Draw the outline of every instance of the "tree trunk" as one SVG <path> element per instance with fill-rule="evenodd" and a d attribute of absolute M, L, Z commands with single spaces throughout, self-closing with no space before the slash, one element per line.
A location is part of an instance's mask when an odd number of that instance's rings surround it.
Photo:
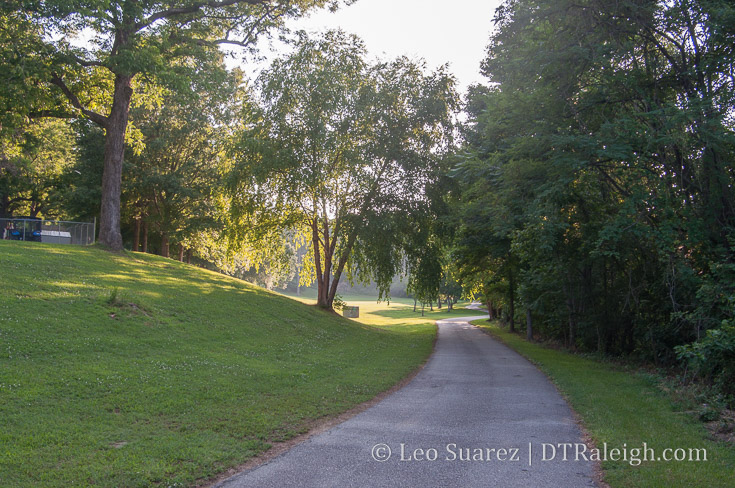
<path fill-rule="evenodd" d="M 576 339 L 575 334 L 575 323 L 573 311 L 569 313 L 568 322 L 569 328 L 568 332 L 569 336 L 569 343 L 568 347 L 571 349 L 575 349 L 575 343 Z"/>
<path fill-rule="evenodd" d="M 134 238 L 133 247 L 133 251 L 138 252 L 139 250 L 140 237 L 141 225 L 141 219 L 136 217 L 135 222 Z"/>
<path fill-rule="evenodd" d="M 142 225 L 143 225 L 143 237 L 142 250 L 143 254 L 148 252 L 148 226 L 147 222 L 144 221 Z"/>
<path fill-rule="evenodd" d="M 438 298 L 437 301 L 438 305 L 438 309 L 441 309 L 442 307 L 442 302 L 441 298 Z"/>
<path fill-rule="evenodd" d="M 9 196 L 7 194 L 3 194 L 0 198 L 0 218 L 8 218 L 10 215 L 10 206 L 11 204 Z"/>
<path fill-rule="evenodd" d="M 509 332 L 515 332 L 514 311 L 515 313 L 515 283 L 512 271 L 509 275 L 509 311 L 508 309 L 509 317 Z"/>
<path fill-rule="evenodd" d="M 178 261 L 183 262 L 184 260 L 184 255 L 185 249 L 184 245 L 180 243 L 179 245 L 178 260 Z"/>
<path fill-rule="evenodd" d="M 331 310 L 339 281 L 357 237 L 360 225 L 353 229 L 347 240 L 347 242 L 341 252 L 342 253 L 335 269 L 332 283 L 330 288 L 328 281 L 326 288 L 328 288 L 326 304 L 326 308 Z M 361 206 L 358 215 L 363 215 L 367 210 L 380 186 L 383 171 L 387 168 L 388 162 L 386 161 L 383 166 L 378 172 L 377 177 Z M 325 243 L 325 260 L 329 259 L 331 269 L 331 261 L 335 251 L 338 237 L 337 229 L 340 225 L 335 221 L 335 233 L 330 247 L 328 240 L 328 227 L 325 207 L 325 221 L 324 225 Z M 315 237 L 318 237 L 315 224 L 314 229 Z"/>
<path fill-rule="evenodd" d="M 489 318 L 489 320 L 494 320 L 495 318 L 495 316 L 492 302 L 491 300 L 487 300 L 487 306 Z"/>
<path fill-rule="evenodd" d="M 186 262 L 187 264 L 191 264 L 192 256 L 192 249 L 190 248 L 187 249 L 186 258 Z"/>
<path fill-rule="evenodd" d="M 319 236 L 318 222 L 315 216 L 312 225 L 312 241 L 314 257 L 317 285 L 317 306 L 324 308 L 329 308 L 327 300 L 327 292 L 322 271 L 321 258 L 321 248 Z"/>
<path fill-rule="evenodd" d="M 323 245 L 324 253 L 323 270 L 324 280 L 323 278 L 325 301 L 325 308 L 329 310 L 333 308 L 334 295 L 331 291 L 330 283 L 332 276 L 332 266 L 333 248 L 331 245 L 328 219 L 325 212 L 325 216 L 322 225 L 322 231 L 324 246 Z M 335 279 L 331 284 L 334 285 L 334 292 L 336 295 L 336 285 L 339 279 Z"/>
<path fill-rule="evenodd" d="M 160 255 L 167 258 L 169 257 L 169 238 L 167 234 L 168 233 L 162 232 L 161 235 L 161 244 Z"/>
<path fill-rule="evenodd" d="M 532 316 L 530 308 L 526 308 L 526 329 L 527 339 L 529 342 L 533 342 L 533 333 Z"/>
<path fill-rule="evenodd" d="M 131 85 L 132 76 L 116 74 L 114 85 L 113 103 L 107 123 L 105 141 L 100 220 L 99 242 L 114 251 L 122 250 L 123 246 L 121 232 L 120 209 L 122 170 L 124 158 L 125 140 L 125 135 L 128 122 L 129 107 L 133 92 Z"/>
<path fill-rule="evenodd" d="M 417 300 L 415 297 L 414 300 L 413 312 L 416 312 Z"/>
<path fill-rule="evenodd" d="M 568 313 L 568 347 L 572 349 L 575 347 L 576 335 L 575 331 L 576 327 L 576 313 L 578 309 L 578 303 L 572 295 L 568 293 L 569 297 L 566 302 Z M 569 288 L 571 289 L 571 285 Z"/>
<path fill-rule="evenodd" d="M 334 298 L 336 295 L 337 287 L 343 271 L 356 240 L 357 234 L 357 230 L 353 230 L 352 234 L 348 238 L 347 244 L 343 250 L 334 272 L 334 276 L 332 279 L 332 283 L 328 295 L 328 308 L 331 309 Z M 330 253 L 330 259 L 335 247 L 333 242 Z"/>

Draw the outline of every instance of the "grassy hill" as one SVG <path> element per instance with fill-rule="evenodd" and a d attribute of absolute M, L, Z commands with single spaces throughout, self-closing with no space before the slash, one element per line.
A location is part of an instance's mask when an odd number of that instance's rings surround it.
<path fill-rule="evenodd" d="M 421 363 L 431 352 L 435 328 L 423 320 L 376 327 L 348 320 L 224 276 L 154 256 L 136 253 L 117 255 L 94 248 L 0 241 L 0 486 L 113 486 L 188 485 L 238 464 L 268 448 L 270 443 L 302 433 L 310 420 L 342 412 L 392 386 Z"/>

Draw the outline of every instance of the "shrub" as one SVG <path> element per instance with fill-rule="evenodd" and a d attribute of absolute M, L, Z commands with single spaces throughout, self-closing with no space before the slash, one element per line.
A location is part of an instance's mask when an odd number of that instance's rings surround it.
<path fill-rule="evenodd" d="M 735 384 L 732 380 L 735 376 L 735 320 L 723 320 L 720 328 L 708 330 L 704 338 L 691 344 L 676 347 L 677 356 L 680 360 L 685 361 L 693 373 L 711 382 L 724 394 L 731 397 L 735 394 Z"/>

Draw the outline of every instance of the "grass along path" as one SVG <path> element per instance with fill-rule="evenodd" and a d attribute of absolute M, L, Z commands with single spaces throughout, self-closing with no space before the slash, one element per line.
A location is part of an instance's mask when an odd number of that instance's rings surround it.
<path fill-rule="evenodd" d="M 391 387 L 421 364 L 431 352 L 436 330 L 431 320 L 392 319 L 394 304 L 386 312 L 375 306 L 375 323 L 366 315 L 359 324 L 236 280 L 160 257 L 137 253 L 116 255 L 94 248 L 0 241 L 0 396 L 0 486 L 186 486 L 211 477 L 268 449 L 270 442 L 286 440 L 304 432 L 311 421 L 343 412 Z"/>
<path fill-rule="evenodd" d="M 486 320 L 472 322 L 487 331 L 532 361 L 551 378 L 578 414 L 597 447 L 602 448 L 605 442 L 611 448 L 638 448 L 645 444 L 654 449 L 657 457 L 663 455 L 664 449 L 682 449 L 686 450 L 703 448 L 707 449 L 707 462 L 691 462 L 661 461 L 643 462 L 637 466 L 627 462 L 603 461 L 604 481 L 615 487 L 732 487 L 735 474 L 735 447 L 707 439 L 708 434 L 701 422 L 682 412 L 676 411 L 671 399 L 657 387 L 654 381 L 642 375 L 621 370 L 613 365 L 530 343 Z"/>

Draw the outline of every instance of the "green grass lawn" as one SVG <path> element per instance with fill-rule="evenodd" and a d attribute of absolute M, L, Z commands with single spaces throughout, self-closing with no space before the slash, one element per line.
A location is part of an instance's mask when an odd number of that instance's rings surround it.
<path fill-rule="evenodd" d="M 652 377 L 624 370 L 611 364 L 532 344 L 486 320 L 473 322 L 528 358 L 551 378 L 579 415 L 598 448 L 606 443 L 611 447 L 640 447 L 644 442 L 655 450 L 658 456 L 666 448 L 679 449 L 700 448 L 707 448 L 708 462 L 645 462 L 638 466 L 633 466 L 626 462 L 603 462 L 604 480 L 614 487 L 735 487 L 735 447 L 710 440 L 704 425 L 692 416 L 676 409 L 673 399 L 659 389 Z"/>
<path fill-rule="evenodd" d="M 376 325 L 383 326 L 392 325 L 415 326 L 430 323 L 442 319 L 468 315 L 464 307 L 470 302 L 462 301 L 456 304 L 450 313 L 445 304 L 439 309 L 434 303 L 433 312 L 426 304 L 423 317 L 421 313 L 421 304 L 417 304 L 415 313 L 413 309 L 414 305 L 413 299 L 407 298 L 391 298 L 389 302 L 382 301 L 378 304 L 377 297 L 357 294 L 348 294 L 340 296 L 346 305 L 359 307 L 360 316 L 356 321 L 369 325 Z M 316 304 L 316 291 L 307 288 L 307 292 L 299 296 L 291 294 L 286 295 L 305 304 Z M 482 314 L 470 310 L 470 314 L 477 315 Z"/>
<path fill-rule="evenodd" d="M 265 451 L 271 442 L 285 440 L 304 432 L 311 421 L 343 412 L 391 387 L 421 364 L 430 354 L 435 334 L 433 314 L 421 320 L 404 305 L 378 306 L 364 313 L 360 322 L 347 320 L 237 280 L 162 258 L 139 253 L 113 254 L 94 248 L 0 241 L 0 486 L 185 486 L 210 477 Z"/>

